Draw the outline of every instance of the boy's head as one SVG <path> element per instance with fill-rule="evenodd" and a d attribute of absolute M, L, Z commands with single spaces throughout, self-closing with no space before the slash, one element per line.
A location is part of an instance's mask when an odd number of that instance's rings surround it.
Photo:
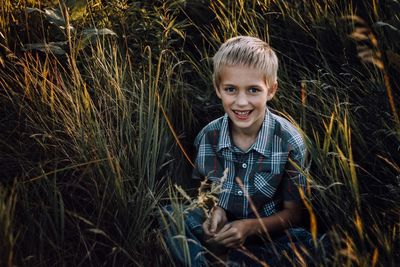
<path fill-rule="evenodd" d="M 277 88 L 277 75 L 278 61 L 276 55 L 268 44 L 257 38 L 244 36 L 239 36 L 228 40 L 223 44 L 213 58 L 214 62 L 214 85 L 217 96 L 221 99 L 224 110 L 229 116 L 233 133 L 238 133 L 245 134 L 252 137 L 256 136 L 265 118 L 267 101 L 272 100 Z"/>
<path fill-rule="evenodd" d="M 275 53 L 267 43 L 257 38 L 248 36 L 239 36 L 228 39 L 225 43 L 223 43 L 213 58 L 214 69 L 213 78 L 214 85 L 218 88 L 220 83 L 220 76 L 224 66 L 241 66 L 257 70 L 265 75 L 265 81 L 268 87 L 272 86 L 277 83 L 278 58 Z"/>

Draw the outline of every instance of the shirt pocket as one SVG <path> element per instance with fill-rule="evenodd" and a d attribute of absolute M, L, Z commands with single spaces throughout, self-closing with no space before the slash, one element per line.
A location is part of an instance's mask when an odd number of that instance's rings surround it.
<path fill-rule="evenodd" d="M 256 196 L 260 196 L 260 195 L 269 199 L 272 199 L 276 192 L 278 187 L 281 180 L 282 175 L 278 174 L 275 174 L 271 172 L 256 172 L 254 176 L 254 182 L 255 194 Z"/>

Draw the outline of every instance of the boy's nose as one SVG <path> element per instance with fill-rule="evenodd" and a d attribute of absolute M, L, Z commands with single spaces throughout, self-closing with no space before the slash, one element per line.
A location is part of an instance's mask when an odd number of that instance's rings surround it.
<path fill-rule="evenodd" d="M 236 104 L 239 106 L 246 106 L 248 103 L 247 96 L 244 94 L 240 93 L 240 95 L 239 93 L 236 100 Z"/>

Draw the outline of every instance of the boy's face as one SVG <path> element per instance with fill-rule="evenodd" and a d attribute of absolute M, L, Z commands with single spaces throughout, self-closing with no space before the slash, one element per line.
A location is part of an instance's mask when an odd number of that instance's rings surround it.
<path fill-rule="evenodd" d="M 224 66 L 220 74 L 220 81 L 219 86 L 215 88 L 217 95 L 222 101 L 224 110 L 228 115 L 232 122 L 232 131 L 235 133 L 243 133 L 247 135 L 257 135 L 258 132 L 263 122 L 265 114 L 265 110 L 267 101 L 271 100 L 275 93 L 278 85 L 276 83 L 271 86 L 267 86 L 264 74 L 257 70 L 242 66 Z"/>

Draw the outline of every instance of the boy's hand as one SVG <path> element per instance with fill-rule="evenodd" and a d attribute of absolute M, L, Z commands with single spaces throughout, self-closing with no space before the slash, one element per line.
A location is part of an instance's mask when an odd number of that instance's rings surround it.
<path fill-rule="evenodd" d="M 212 237 L 225 225 L 227 220 L 226 213 L 224 209 L 218 206 L 216 206 L 212 209 L 211 216 L 202 224 L 203 228 L 205 235 L 206 233 L 207 238 L 211 238 Z"/>
<path fill-rule="evenodd" d="M 241 246 L 245 241 L 247 237 L 251 234 L 252 230 L 248 220 L 238 220 L 227 224 L 216 234 L 214 236 L 210 241 L 229 248 L 233 248 Z"/>

